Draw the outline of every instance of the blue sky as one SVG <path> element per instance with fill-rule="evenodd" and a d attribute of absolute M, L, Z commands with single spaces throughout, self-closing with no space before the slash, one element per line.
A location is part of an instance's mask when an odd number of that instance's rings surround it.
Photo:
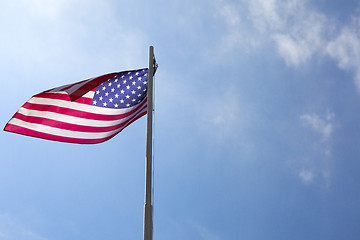
<path fill-rule="evenodd" d="M 228 1 L 224 0 L 197 1 L 181 0 L 168 1 L 54 0 L 1 0 L 0 23 L 1 80 L 2 86 L 0 123 L 4 126 L 21 105 L 33 95 L 47 89 L 112 72 L 146 67 L 148 63 L 148 47 L 153 44 L 159 66 L 155 80 L 155 190 L 154 239 L 255 240 L 280 239 L 359 239 L 360 205 L 360 151 L 358 147 L 360 142 L 360 6 L 358 1 L 320 0 L 315 1 L 285 0 Z M 145 146 L 146 118 L 141 118 L 110 141 L 96 145 L 81 145 L 53 142 L 4 132 L 0 133 L 1 150 L 0 167 L 0 240 L 142 239 L 143 223 Z"/>

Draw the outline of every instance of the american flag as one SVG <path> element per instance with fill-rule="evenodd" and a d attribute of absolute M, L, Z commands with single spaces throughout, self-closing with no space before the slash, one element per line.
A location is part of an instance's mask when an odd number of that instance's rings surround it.
<path fill-rule="evenodd" d="M 103 142 L 113 137 L 127 126 L 147 113 L 147 92 L 148 68 L 108 74 L 76 83 L 59 87 L 45 91 L 34 96 L 24 104 L 5 126 L 4 130 L 25 135 L 56 141 L 85 144 L 91 144 Z"/>

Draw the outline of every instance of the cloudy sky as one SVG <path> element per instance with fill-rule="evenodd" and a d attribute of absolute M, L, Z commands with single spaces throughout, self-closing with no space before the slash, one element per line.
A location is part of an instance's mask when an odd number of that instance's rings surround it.
<path fill-rule="evenodd" d="M 165 240 L 309 239 L 359 239 L 360 235 L 360 124 L 360 5 L 357 0 L 237 0 L 174 0 L 170 1 L 60 0 L 0 0 L 0 32 L 0 66 L 2 90 L 0 123 L 4 126 L 21 105 L 33 95 L 47 89 L 112 72 L 147 67 L 149 46 L 153 44 L 159 67 L 155 79 L 155 184 L 154 239 Z M 0 240 L 142 239 L 143 229 L 144 179 L 146 119 L 142 117 L 110 141 L 96 145 L 79 145 L 48 141 L 0 131 Z"/>

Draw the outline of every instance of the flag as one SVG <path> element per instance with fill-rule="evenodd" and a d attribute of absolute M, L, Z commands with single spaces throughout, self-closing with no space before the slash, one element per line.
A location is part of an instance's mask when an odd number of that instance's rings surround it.
<path fill-rule="evenodd" d="M 113 137 L 127 126 L 147 113 L 147 92 L 148 68 L 141 69 L 108 74 L 76 83 L 54 88 L 35 95 L 22 106 L 9 121 L 3 130 L 7 131 L 50 140 L 65 142 L 84 144 L 91 144 L 103 142 Z"/>

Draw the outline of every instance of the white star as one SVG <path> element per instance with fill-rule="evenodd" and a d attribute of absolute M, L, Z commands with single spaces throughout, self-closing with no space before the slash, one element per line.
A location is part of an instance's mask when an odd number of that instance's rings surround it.
<path fill-rule="evenodd" d="M 144 81 L 143 84 L 147 84 L 147 81 Z"/>
<path fill-rule="evenodd" d="M 136 82 L 134 81 L 133 80 L 132 85 L 136 85 Z"/>
<path fill-rule="evenodd" d="M 137 99 L 132 99 L 132 102 L 135 102 L 136 100 Z"/>
<path fill-rule="evenodd" d="M 132 73 L 130 72 L 128 72 L 128 75 Z"/>
<path fill-rule="evenodd" d="M 124 94 L 124 90 L 121 90 L 121 94 Z"/>
<path fill-rule="evenodd" d="M 115 98 L 118 98 L 120 96 L 117 94 L 115 94 Z"/>
<path fill-rule="evenodd" d="M 101 92 L 98 90 L 97 89 L 96 94 L 99 94 Z"/>
<path fill-rule="evenodd" d="M 135 72 L 137 73 L 134 75 L 138 76 L 139 74 L 139 72 Z"/>
<path fill-rule="evenodd" d="M 118 104 L 113 105 L 117 108 L 118 108 Z"/>
<path fill-rule="evenodd" d="M 116 90 L 113 88 L 112 87 L 111 92 L 114 92 Z"/>
<path fill-rule="evenodd" d="M 136 95 L 139 97 L 140 97 L 143 95 L 141 94 Z"/>
<path fill-rule="evenodd" d="M 101 95 L 99 99 L 101 102 L 103 99 L 103 97 Z"/>
<path fill-rule="evenodd" d="M 103 90 L 107 89 L 106 88 L 105 85 L 102 89 Z"/>
<path fill-rule="evenodd" d="M 133 91 L 131 91 L 132 94 L 136 94 L 135 93 L 134 89 Z"/>
<path fill-rule="evenodd" d="M 124 103 L 124 100 L 122 99 L 121 98 L 120 103 Z"/>
<path fill-rule="evenodd" d="M 111 98 L 108 100 L 111 102 L 113 102 L 113 99 Z"/>
<path fill-rule="evenodd" d="M 115 82 L 118 82 L 118 79 L 116 77 Z"/>
<path fill-rule="evenodd" d="M 129 79 L 131 80 L 133 77 L 134 76 L 130 76 Z"/>
<path fill-rule="evenodd" d="M 96 105 L 97 103 L 96 99 L 95 101 L 94 99 L 93 104 Z"/>
<path fill-rule="evenodd" d="M 117 88 L 120 88 L 120 84 L 119 85 L 118 83 Z"/>
<path fill-rule="evenodd" d="M 108 86 L 111 86 L 112 84 L 113 83 L 109 82 Z"/>
<path fill-rule="evenodd" d="M 127 89 L 131 89 L 130 88 L 129 84 L 128 86 L 126 86 Z"/>
<path fill-rule="evenodd" d="M 126 98 L 129 99 L 131 97 L 128 95 L 126 95 Z"/>
<path fill-rule="evenodd" d="M 138 81 L 141 81 L 142 79 L 142 77 L 138 77 Z"/>
<path fill-rule="evenodd" d="M 131 105 L 129 103 L 125 105 L 128 107 Z"/>
<path fill-rule="evenodd" d="M 107 92 L 106 91 L 105 96 L 108 96 L 110 94 Z"/>
<path fill-rule="evenodd" d="M 123 82 L 125 85 L 127 81 L 125 80 L 123 80 Z"/>
<path fill-rule="evenodd" d="M 107 104 L 106 101 L 105 103 L 104 101 L 103 106 L 105 106 L 106 108 Z"/>
<path fill-rule="evenodd" d="M 121 78 L 124 78 L 124 75 L 122 75 Z"/>

